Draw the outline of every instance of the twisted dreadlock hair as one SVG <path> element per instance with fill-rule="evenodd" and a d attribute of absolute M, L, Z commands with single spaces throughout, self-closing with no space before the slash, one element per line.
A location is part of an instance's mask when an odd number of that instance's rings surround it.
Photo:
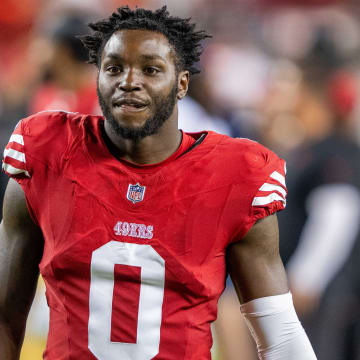
<path fill-rule="evenodd" d="M 175 53 L 175 63 L 177 70 L 188 70 L 192 75 L 200 72 L 194 65 L 199 61 L 202 50 L 201 41 L 212 36 L 203 31 L 195 31 L 195 24 L 190 22 L 191 18 L 182 18 L 170 16 L 166 6 L 154 11 L 138 8 L 132 10 L 127 6 L 118 8 L 109 18 L 88 25 L 95 32 L 91 35 L 87 35 L 79 37 L 89 52 L 89 58 L 88 62 L 94 64 L 99 67 L 104 46 L 110 38 L 116 31 L 126 29 L 142 29 L 161 33 L 167 38 Z"/>

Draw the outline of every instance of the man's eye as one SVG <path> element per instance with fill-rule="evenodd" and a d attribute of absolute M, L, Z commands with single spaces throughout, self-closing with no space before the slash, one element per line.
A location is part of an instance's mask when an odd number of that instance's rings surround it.
<path fill-rule="evenodd" d="M 153 75 L 159 72 L 160 71 L 156 68 L 152 67 L 149 67 L 145 68 L 145 73 L 150 74 L 148 75 Z"/>
<path fill-rule="evenodd" d="M 106 69 L 106 71 L 112 74 L 115 74 L 121 71 L 121 68 L 118 66 L 108 66 Z"/>

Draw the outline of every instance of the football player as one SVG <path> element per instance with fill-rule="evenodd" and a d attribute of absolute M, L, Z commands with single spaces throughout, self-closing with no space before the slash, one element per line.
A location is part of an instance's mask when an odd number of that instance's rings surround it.
<path fill-rule="evenodd" d="M 57 111 L 39 113 L 22 120 L 16 127 L 4 152 L 3 169 L 10 177 L 4 201 L 4 214 L 0 235 L 0 344 L 1 360 L 18 360 L 28 311 L 33 297 L 39 269 L 46 284 L 46 294 L 50 312 L 50 328 L 44 358 L 48 360 L 71 359 L 127 360 L 174 359 L 209 360 L 212 342 L 210 326 L 217 316 L 217 302 L 224 288 L 226 269 L 230 272 L 241 304 L 240 308 L 255 338 L 261 359 L 312 360 L 316 357 L 295 312 L 284 269 L 278 251 L 278 227 L 275 213 L 286 206 L 285 163 L 269 150 L 257 143 L 246 139 L 233 139 L 213 132 L 185 133 L 177 128 L 177 104 L 187 93 L 190 77 L 198 71 L 194 65 L 199 61 L 202 40 L 209 36 L 203 31 L 197 31 L 190 20 L 170 16 L 165 7 L 155 11 L 121 7 L 107 19 L 89 25 L 94 32 L 82 39 L 89 52 L 90 62 L 98 66 L 97 95 L 105 117 Z"/>

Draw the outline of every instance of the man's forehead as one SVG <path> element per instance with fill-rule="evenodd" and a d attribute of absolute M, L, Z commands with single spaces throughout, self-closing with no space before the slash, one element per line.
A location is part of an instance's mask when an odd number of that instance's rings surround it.
<path fill-rule="evenodd" d="M 146 30 L 130 30 L 126 29 L 124 30 L 120 30 L 114 33 L 108 41 L 103 50 L 103 58 L 108 57 L 115 57 L 117 54 L 120 58 L 128 54 L 129 48 L 131 48 L 131 51 L 136 51 L 137 54 L 144 58 L 153 59 L 159 58 L 168 61 L 172 59 L 172 48 L 167 38 L 162 33 Z"/>

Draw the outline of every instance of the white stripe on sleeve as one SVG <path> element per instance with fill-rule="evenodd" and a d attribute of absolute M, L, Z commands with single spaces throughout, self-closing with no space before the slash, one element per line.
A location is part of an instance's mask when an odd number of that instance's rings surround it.
<path fill-rule="evenodd" d="M 282 194 L 285 199 L 287 193 L 285 189 L 283 187 L 273 184 L 266 183 L 262 185 L 259 190 L 262 191 L 268 191 L 266 192 L 276 191 Z"/>
<path fill-rule="evenodd" d="M 278 172 L 276 171 L 275 171 L 269 176 L 273 179 L 277 181 L 282 185 L 286 188 L 285 177 Z"/>
<path fill-rule="evenodd" d="M 9 142 L 15 142 L 21 145 L 25 145 L 24 144 L 23 136 L 18 134 L 14 134 L 12 135 L 11 136 Z"/>
<path fill-rule="evenodd" d="M 9 157 L 17 160 L 24 163 L 26 162 L 25 158 L 25 154 L 22 152 L 20 152 L 10 148 L 4 150 L 4 158 Z"/>
<path fill-rule="evenodd" d="M 286 200 L 281 196 L 275 193 L 273 193 L 269 195 L 264 197 L 255 197 L 252 203 L 253 206 L 261 206 L 269 204 L 275 201 L 280 201 L 286 204 Z"/>
<path fill-rule="evenodd" d="M 29 173 L 25 170 L 23 169 L 19 169 L 11 165 L 4 162 L 3 161 L 2 168 L 3 170 L 11 175 L 16 175 L 24 173 L 26 176 L 30 177 Z"/>

